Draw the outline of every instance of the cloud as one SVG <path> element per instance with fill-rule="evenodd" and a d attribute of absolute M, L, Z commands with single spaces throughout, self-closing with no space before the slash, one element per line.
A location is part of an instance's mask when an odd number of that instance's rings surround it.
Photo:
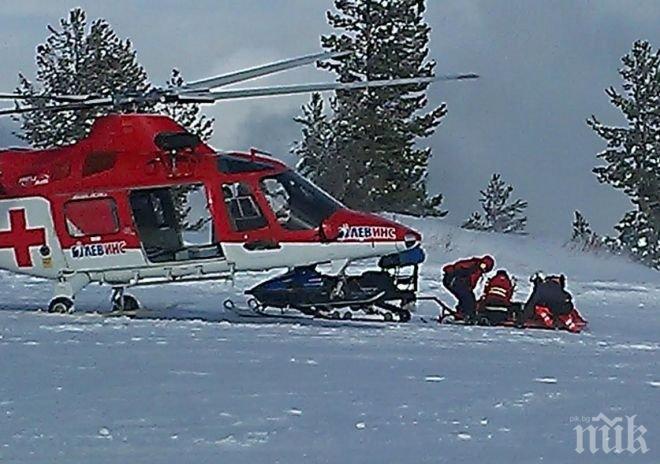
<path fill-rule="evenodd" d="M 651 37 L 658 46 L 660 8 L 650 9 L 642 23 L 633 14 L 617 14 L 610 8 L 599 8 L 595 2 L 470 2 L 468 8 L 451 2 L 431 3 L 428 19 L 434 27 L 432 55 L 439 57 L 440 70 L 478 71 L 482 76 L 479 81 L 448 85 L 434 85 L 431 91 L 435 101 L 448 101 L 449 113 L 443 125 L 431 140 L 435 156 L 430 186 L 443 192 L 451 212 L 450 221 L 459 222 L 477 207 L 478 190 L 484 186 L 493 172 L 499 172 L 516 187 L 517 194 L 530 201 L 530 223 L 532 230 L 560 235 L 568 233 L 573 208 L 583 210 L 601 232 L 607 232 L 630 204 L 623 195 L 597 182 L 591 171 L 598 161 L 595 156 L 604 146 L 583 121 L 594 112 L 613 124 L 620 123 L 622 118 L 610 107 L 602 89 L 618 82 L 617 68 L 621 57 L 638 37 Z"/>

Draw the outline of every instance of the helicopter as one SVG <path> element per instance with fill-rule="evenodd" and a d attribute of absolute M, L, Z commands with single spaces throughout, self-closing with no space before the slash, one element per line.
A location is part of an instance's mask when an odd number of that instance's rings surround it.
<path fill-rule="evenodd" d="M 411 305 L 416 301 L 418 266 L 424 259 L 420 233 L 406 226 L 374 214 L 351 210 L 272 156 L 254 149 L 247 152 L 219 152 L 166 116 L 129 112 L 98 117 L 87 136 L 72 145 L 41 150 L 20 148 L 0 149 L 0 269 L 52 280 L 54 292 L 47 311 L 70 314 L 75 308 L 75 296 L 89 284 L 98 283 L 112 287 L 112 311 L 124 314 L 140 309 L 140 302 L 126 290 L 134 286 L 221 280 L 233 280 L 235 273 L 287 268 L 285 273 L 249 289 L 251 307 L 261 313 L 267 308 L 292 308 L 317 317 L 350 318 L 357 312 L 381 315 L 384 320 L 409 321 Z M 223 87 L 328 59 L 341 59 L 347 52 L 313 54 L 190 82 L 179 87 L 155 88 L 147 92 L 110 95 L 40 95 L 0 94 L 0 99 L 44 102 L 40 104 L 1 109 L 0 116 L 35 111 L 74 111 L 102 107 L 129 107 L 138 103 L 183 103 L 212 104 L 220 101 L 337 90 L 357 91 L 364 89 L 476 78 L 474 74 L 233 89 Z M 345 271 L 352 262 L 380 257 L 379 268 L 353 277 Z M 316 266 L 330 263 L 331 274 L 321 274 Z M 401 275 L 404 267 L 413 268 L 412 274 Z"/>

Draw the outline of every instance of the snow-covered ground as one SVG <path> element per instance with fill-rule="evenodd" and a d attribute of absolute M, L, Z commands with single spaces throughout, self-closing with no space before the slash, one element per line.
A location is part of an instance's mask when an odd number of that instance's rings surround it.
<path fill-rule="evenodd" d="M 239 278 L 235 289 L 223 283 L 136 289 L 135 293 L 161 319 L 102 318 L 92 312 L 108 309 L 108 289 L 93 286 L 80 294 L 76 316 L 49 315 L 35 310 L 46 306 L 51 289 L 44 281 L 1 273 L 0 282 L 0 462 L 227 462 L 262 463 L 371 462 L 377 463 L 468 462 L 659 462 L 660 434 L 659 308 L 660 274 L 616 258 L 579 254 L 554 243 L 531 238 L 487 235 L 462 231 L 432 220 L 408 221 L 424 233 L 428 260 L 423 269 L 423 292 L 440 294 L 440 267 L 451 259 L 489 252 L 520 279 L 519 300 L 527 297 L 527 277 L 537 269 L 566 273 L 577 304 L 590 323 L 588 332 L 578 335 L 561 332 L 449 326 L 421 322 L 420 316 L 432 317 L 437 308 L 423 303 L 410 324 L 337 323 L 329 321 L 239 319 L 222 311 L 222 302 L 228 295 L 240 300 L 240 290 L 266 277 L 257 274 Z M 636 415 L 635 424 L 645 426 L 648 454 L 576 453 L 575 421 L 601 413 L 611 418 Z"/>

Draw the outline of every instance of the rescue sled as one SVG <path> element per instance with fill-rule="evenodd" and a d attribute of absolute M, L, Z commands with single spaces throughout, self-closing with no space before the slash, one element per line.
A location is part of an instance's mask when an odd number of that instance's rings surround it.
<path fill-rule="evenodd" d="M 577 309 L 572 309 L 570 313 L 554 317 L 550 309 L 543 306 L 537 306 L 531 319 L 523 320 L 523 310 L 524 304 L 520 302 L 512 302 L 509 306 L 489 305 L 480 302 L 477 306 L 477 312 L 476 325 L 485 326 L 496 326 L 552 330 L 563 330 L 578 334 L 587 326 L 587 322 Z M 441 310 L 438 322 L 443 323 L 466 325 L 462 314 L 436 298 L 430 298 L 440 304 Z"/>

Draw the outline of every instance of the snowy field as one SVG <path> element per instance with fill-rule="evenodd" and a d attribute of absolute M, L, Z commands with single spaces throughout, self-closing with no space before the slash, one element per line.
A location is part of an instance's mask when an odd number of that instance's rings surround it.
<path fill-rule="evenodd" d="M 561 332 L 446 326 L 422 322 L 437 312 L 431 304 L 422 304 L 409 324 L 336 323 L 331 321 L 242 319 L 222 311 L 222 302 L 228 295 L 240 302 L 240 290 L 266 277 L 257 274 L 238 278 L 235 289 L 223 283 L 136 289 L 134 293 L 158 318 L 152 319 L 104 318 L 92 313 L 109 310 L 109 290 L 92 286 L 79 296 L 76 316 L 51 315 L 35 310 L 46 307 L 51 290 L 48 282 L 0 273 L 0 462 L 70 462 L 375 463 L 483 463 L 660 462 L 660 374 L 658 353 L 660 349 L 660 274 L 619 259 L 580 254 L 553 242 L 469 233 L 431 220 L 410 222 L 424 233 L 429 259 L 423 270 L 423 292 L 447 295 L 440 290 L 440 265 L 455 258 L 488 252 L 520 279 L 517 299 L 527 298 L 527 279 L 533 271 L 565 272 L 579 308 L 590 323 L 588 332 L 578 335 Z M 635 422 L 648 430 L 644 438 L 651 451 L 645 454 L 576 454 L 575 417 L 594 417 L 602 412 L 610 418 L 637 415 Z"/>

